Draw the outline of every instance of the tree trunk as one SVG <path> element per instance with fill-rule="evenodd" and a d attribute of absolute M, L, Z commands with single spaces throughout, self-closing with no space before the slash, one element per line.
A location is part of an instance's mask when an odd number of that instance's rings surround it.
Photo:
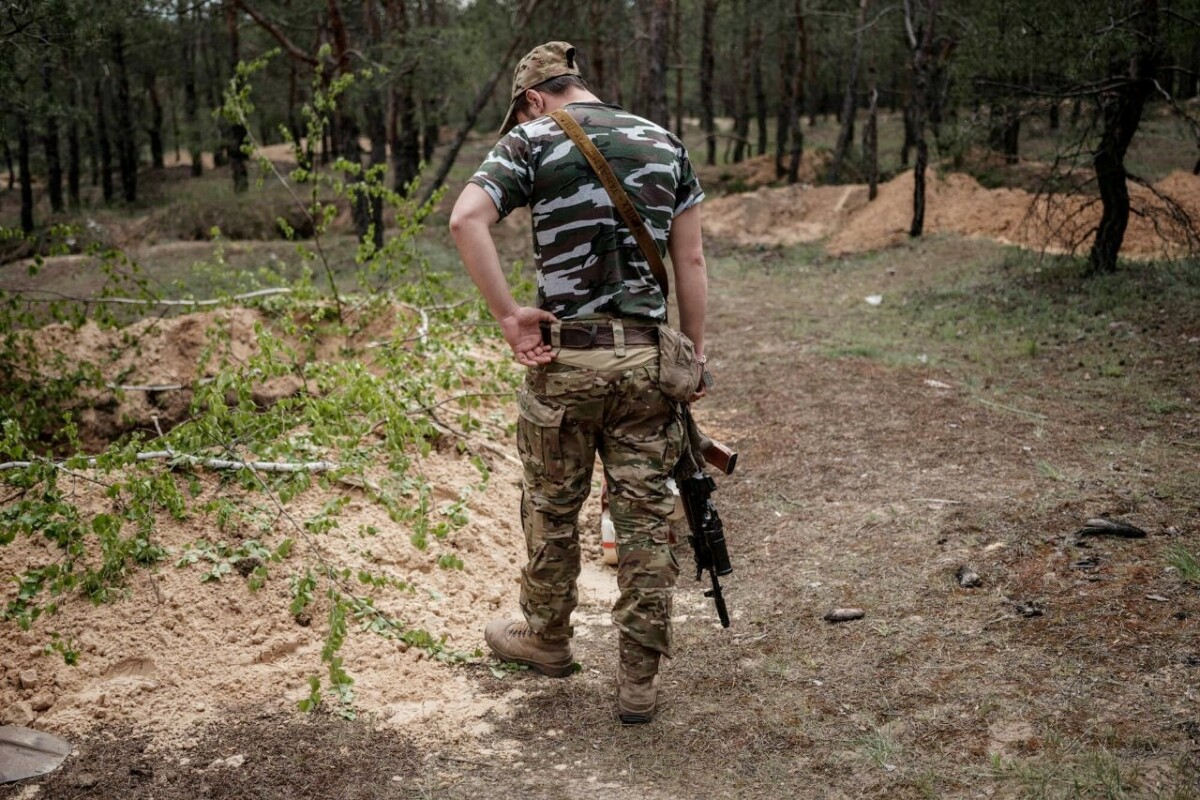
<path fill-rule="evenodd" d="M 683 0 L 673 0 L 672 47 L 672 54 L 676 76 L 675 97 L 676 101 L 675 118 L 675 134 L 682 139 L 684 131 L 684 60 L 682 46 L 682 10 Z"/>
<path fill-rule="evenodd" d="M 670 115 L 667 98 L 666 86 L 668 70 L 669 44 L 669 24 L 671 12 L 671 0 L 652 0 L 649 17 L 649 55 L 646 74 L 647 80 L 647 115 L 649 119 L 669 129 L 670 125 Z"/>
<path fill-rule="evenodd" d="M 1130 205 L 1124 160 L 1130 144 L 1138 128 L 1146 100 L 1154 88 L 1153 83 L 1161 55 L 1161 41 L 1157 22 L 1158 0 L 1140 0 L 1142 14 L 1135 23 L 1140 44 L 1131 62 L 1129 80 L 1101 98 L 1103 127 L 1100 143 L 1092 160 L 1104 209 L 1089 258 L 1089 272 L 1093 274 L 1116 271 L 1119 253 L 1128 224 Z"/>
<path fill-rule="evenodd" d="M 911 150 L 915 147 L 916 139 L 913 117 L 914 105 L 914 100 L 910 91 L 908 100 L 903 109 L 903 138 L 900 156 L 900 163 L 902 167 L 908 167 L 911 159 Z"/>
<path fill-rule="evenodd" d="M 741 0 L 738 9 L 742 27 L 740 66 L 735 94 L 735 109 L 733 162 L 739 163 L 745 159 L 749 143 L 749 135 L 751 114 L 750 107 L 750 100 L 752 92 L 752 55 L 753 45 L 750 20 L 746 0 Z"/>
<path fill-rule="evenodd" d="M 869 201 L 874 200 L 878 193 L 878 142 L 877 125 L 878 89 L 876 71 L 873 66 L 868 69 L 868 114 L 863 136 L 863 157 L 867 173 Z"/>
<path fill-rule="evenodd" d="M 791 139 L 787 180 L 790 185 L 799 182 L 799 170 L 803 151 L 804 135 L 800 115 L 805 95 L 805 83 L 808 66 L 808 40 L 804 4 L 804 0 L 795 0 L 796 31 L 798 54 L 798 59 L 792 79 L 792 87 L 791 118 L 789 124 Z"/>
<path fill-rule="evenodd" d="M 150 106 L 150 124 L 147 129 L 151 154 L 152 168 L 159 169 L 164 169 L 164 151 L 163 128 L 164 113 L 159 97 L 154 76 L 148 71 L 145 76 L 147 99 Z"/>
<path fill-rule="evenodd" d="M 591 34 L 589 51 L 590 63 L 590 76 L 588 80 L 595 93 L 603 99 L 612 98 L 614 94 L 608 84 L 607 62 L 605 56 L 605 48 L 607 44 L 604 37 L 605 26 L 604 17 L 604 10 L 611 0 L 589 0 L 587 25 Z"/>
<path fill-rule="evenodd" d="M 757 155 L 765 155 L 768 148 L 768 131 L 767 126 L 768 110 L 762 63 L 765 39 L 761 22 L 756 21 L 754 28 L 754 38 L 752 78 L 756 104 L 757 144 Z"/>
<path fill-rule="evenodd" d="M 720 0 L 704 0 L 702 22 L 700 68 L 700 88 L 702 112 L 702 123 L 706 138 L 707 150 L 706 163 L 711 166 L 716 164 L 717 146 L 715 115 L 714 86 L 715 60 L 714 31 L 716 13 Z"/>
<path fill-rule="evenodd" d="M 419 104 L 421 111 L 422 122 L 420 140 L 420 161 L 427 163 L 431 161 L 440 142 L 443 109 L 442 98 L 445 94 L 441 87 L 425 86 L 420 94 Z M 424 23 L 428 29 L 437 29 L 446 23 L 441 13 L 435 0 L 427 0 L 423 3 Z M 414 87 L 413 96 L 418 95 Z"/>
<path fill-rule="evenodd" d="M 1052 131 L 1058 131 L 1061 126 L 1060 115 L 1061 117 L 1060 101 L 1055 99 L 1051 101 L 1048 112 L 1048 128 Z"/>
<path fill-rule="evenodd" d="M 49 61 L 42 61 L 41 66 L 41 74 L 42 90 L 47 109 L 42 141 L 47 167 L 47 186 L 52 212 L 61 213 L 65 207 L 62 189 L 62 181 L 63 177 L 59 145 L 58 110 L 54 101 L 51 68 Z"/>
<path fill-rule="evenodd" d="M 905 24 L 912 55 L 913 91 L 911 100 L 912 122 L 916 151 L 914 172 L 913 216 L 909 231 L 911 238 L 923 235 L 925 212 L 925 180 L 928 163 L 928 147 L 925 134 L 926 110 L 931 88 L 934 30 L 939 0 L 924 0 L 926 18 L 918 25 L 912 8 L 922 0 L 904 0 Z"/>
<path fill-rule="evenodd" d="M 203 16 L 203 7 L 196 5 L 194 9 L 197 17 L 198 31 L 197 58 L 203 70 L 203 88 L 208 110 L 215 110 L 223 105 L 222 92 L 225 82 L 220 64 L 221 58 L 217 52 L 217 44 L 213 40 L 212 24 L 207 24 Z M 218 122 L 218 131 L 212 143 L 213 167 L 218 168 L 228 165 L 227 149 L 222 143 L 229 138 L 224 122 Z"/>
<path fill-rule="evenodd" d="M 838 182 L 844 161 L 850 151 L 854 138 L 854 127 L 856 112 L 858 79 L 862 57 L 863 45 L 863 31 L 867 7 L 869 0 L 860 0 L 853 37 L 851 53 L 846 85 L 841 106 L 841 127 L 828 173 L 827 182 L 833 184 Z"/>
<path fill-rule="evenodd" d="M 385 170 L 388 162 L 387 151 L 387 136 L 386 111 L 383 101 L 383 94 L 379 86 L 370 86 L 367 92 L 364 112 L 370 144 L 369 169 L 381 167 Z M 377 248 L 382 248 L 384 243 L 383 199 L 379 193 L 372 192 L 368 199 L 373 244 Z M 383 39 L 381 22 L 375 0 L 367 0 L 364 4 L 364 27 L 367 33 L 369 46 L 378 47 Z M 379 179 L 379 183 L 386 179 L 386 172 Z"/>
<path fill-rule="evenodd" d="M 797 113 L 794 85 L 798 44 L 794 35 L 784 35 L 780 45 L 779 102 L 777 108 L 776 125 L 775 173 L 777 179 L 784 177 L 787 173 L 785 157 L 789 144 L 789 138 L 792 122 Z M 781 25 L 788 14 L 786 3 L 780 5 Z"/>
<path fill-rule="evenodd" d="M 123 31 L 118 30 L 113 33 L 112 48 L 117 80 L 116 117 L 118 140 L 118 160 L 121 178 L 122 194 L 126 203 L 135 203 L 137 198 L 138 158 L 137 131 L 134 121 L 131 95 L 125 59 L 125 43 Z"/>
<path fill-rule="evenodd" d="M 3 154 L 8 174 L 7 190 L 11 191 L 15 188 L 16 182 L 16 174 L 12 151 L 6 134 L 0 138 L 0 144 L 3 148 Z"/>
<path fill-rule="evenodd" d="M 72 208 L 79 208 L 81 204 L 80 188 L 82 167 L 79 128 L 79 117 L 76 110 L 79 102 L 77 78 L 68 71 L 68 104 L 71 112 L 68 118 L 67 133 L 68 163 L 67 176 L 68 200 Z"/>
<path fill-rule="evenodd" d="M 113 175 L 112 151 L 107 116 L 108 94 L 101 81 L 97 81 L 95 90 L 96 108 L 96 138 L 99 156 L 100 172 L 100 179 L 103 200 L 107 205 L 113 201 L 115 194 Z"/>
<path fill-rule="evenodd" d="M 389 93 L 393 115 L 391 127 L 391 145 L 393 165 L 393 189 L 402 194 L 418 174 L 422 155 L 413 78 L 412 74 L 405 74 L 392 81 Z M 404 0 L 388 0 L 388 21 L 393 39 L 402 48 L 406 46 L 409 31 L 408 8 Z"/>
<path fill-rule="evenodd" d="M 20 175 L 20 215 L 22 231 L 27 235 L 31 235 L 34 231 L 32 177 L 30 167 L 30 140 L 29 123 L 26 110 L 19 108 L 15 111 L 18 143 L 18 167 Z"/>
<path fill-rule="evenodd" d="M 226 148 L 231 170 L 231 176 L 235 193 L 245 193 L 248 189 L 247 154 L 243 152 L 242 147 L 247 137 L 247 129 L 240 121 L 227 124 L 228 136 Z M 229 59 L 230 73 L 239 84 L 241 79 L 237 77 L 237 68 L 240 61 L 240 44 L 238 24 L 238 15 L 235 0 L 225 0 L 224 8 L 229 46 Z"/>
<path fill-rule="evenodd" d="M 198 118 L 198 101 L 196 79 L 197 28 L 188 21 L 186 0 L 178 0 L 177 11 L 177 22 L 180 33 L 180 49 L 182 64 L 181 72 L 184 92 L 184 119 L 189 153 L 191 161 L 191 175 L 195 177 L 201 176 L 203 171 L 202 154 L 202 141 Z"/>
<path fill-rule="evenodd" d="M 483 109 L 492 95 L 496 85 L 504 74 L 511 74 L 512 66 L 511 62 L 518 47 L 523 40 L 528 22 L 541 0 L 527 0 L 514 27 L 514 32 L 509 44 L 496 69 L 485 84 L 480 88 L 463 124 L 449 148 L 433 179 L 422 195 L 421 202 L 426 203 L 444 182 L 469 134 Z"/>

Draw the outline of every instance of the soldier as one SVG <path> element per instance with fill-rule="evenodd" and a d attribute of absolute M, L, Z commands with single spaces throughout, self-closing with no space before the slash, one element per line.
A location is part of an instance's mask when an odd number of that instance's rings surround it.
<path fill-rule="evenodd" d="M 524 469 L 521 515 L 529 559 L 522 571 L 520 604 L 525 620 L 495 620 L 485 628 L 485 639 L 497 657 L 554 677 L 569 675 L 573 666 L 570 616 L 577 603 L 576 582 L 581 566 L 577 516 L 589 492 L 596 453 L 603 463 L 617 535 L 619 597 L 611 614 L 619 636 L 618 705 L 620 719 L 627 724 L 648 722 L 656 709 L 659 657 L 671 655 L 671 593 L 680 568 L 671 550 L 668 520 L 675 501 L 666 483 L 680 450 L 683 434 L 672 403 L 658 385 L 658 326 L 667 320 L 666 297 L 645 256 L 586 159 L 549 113 L 564 108 L 604 155 L 653 236 L 660 255 L 669 251 L 677 289 L 680 328 L 696 345 L 696 397 L 702 396 L 707 281 L 698 205 L 704 197 L 682 142 L 661 126 L 600 101 L 587 87 L 575 62 L 575 48 L 563 41 L 537 46 L 518 63 L 502 137 L 457 199 L 449 224 L 463 262 L 496 319 L 518 362 L 529 368 L 519 393 L 518 446 Z M 518 207 L 531 205 L 538 292 L 537 307 L 519 307 L 510 294 L 489 227 Z"/>

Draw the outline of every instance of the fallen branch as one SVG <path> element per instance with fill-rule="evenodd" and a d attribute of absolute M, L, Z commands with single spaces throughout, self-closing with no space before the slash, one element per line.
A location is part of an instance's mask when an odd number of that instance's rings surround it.
<path fill-rule="evenodd" d="M 53 298 L 26 297 L 31 302 L 54 302 L 58 300 L 70 300 L 80 302 L 103 304 L 186 307 L 202 307 L 219 305 L 231 301 L 240 301 L 259 297 L 291 293 L 293 289 L 285 287 L 274 287 L 222 298 L 197 300 L 175 299 L 145 299 L 121 297 L 102 297 L 90 298 L 73 296 L 45 289 L 23 290 L 15 290 L 14 293 L 26 296 L 34 294 L 52 295 Z"/>
<path fill-rule="evenodd" d="M 298 462 L 266 462 L 208 458 L 177 453 L 170 450 L 140 452 L 134 457 L 138 461 L 163 460 L 174 460 L 179 463 L 219 470 L 249 469 L 253 471 L 280 473 L 310 472 L 314 473 L 334 470 L 339 467 L 336 463 L 328 461 Z M 12 461 L 0 463 L 0 471 L 29 468 L 38 463 L 46 463 L 37 461 Z M 89 467 L 95 467 L 98 462 L 98 457 L 88 457 L 84 463 Z M 52 462 L 55 468 L 66 468 L 68 461 Z"/>

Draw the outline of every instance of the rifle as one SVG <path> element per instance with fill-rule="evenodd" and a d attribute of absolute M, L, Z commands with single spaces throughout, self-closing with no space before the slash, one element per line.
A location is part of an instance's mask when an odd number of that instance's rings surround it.
<path fill-rule="evenodd" d="M 718 577 L 730 574 L 732 569 L 723 531 L 723 525 L 711 495 L 716 488 L 714 479 L 705 473 L 702 467 L 677 483 L 691 532 L 689 539 L 696 561 L 696 580 L 700 580 L 706 570 L 710 575 L 712 588 L 704 593 L 706 597 L 713 598 L 722 627 L 729 627 L 730 621 Z M 728 448 L 701 435 L 700 447 L 706 460 L 727 474 L 731 474 L 736 464 L 737 454 Z"/>

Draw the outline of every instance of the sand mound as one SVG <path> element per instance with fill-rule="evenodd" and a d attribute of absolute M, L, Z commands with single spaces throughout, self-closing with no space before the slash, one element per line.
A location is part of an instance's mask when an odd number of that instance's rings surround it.
<path fill-rule="evenodd" d="M 783 246 L 820 241 L 844 227 L 849 217 L 867 204 L 867 187 L 854 185 L 819 187 L 798 184 L 775 189 L 764 188 L 748 193 L 722 197 L 707 203 L 704 212 L 705 231 L 739 244 L 750 246 L 764 243 Z"/>
<path fill-rule="evenodd" d="M 133 572 L 124 598 L 97 607 L 78 593 L 63 597 L 60 612 L 39 618 L 28 633 L 5 621 L 0 645 L 0 722 L 28 725 L 71 735 L 104 723 L 130 723 L 150 734 L 157 746 L 189 746 L 187 730 L 193 723 L 215 721 L 246 706 L 291 708 L 308 693 L 307 677 L 326 672 L 320 660 L 330 602 L 319 592 L 301 619 L 290 614 L 294 576 L 329 566 L 342 573 L 343 590 L 374 597 L 377 607 L 407 627 L 446 637 L 446 650 L 471 652 L 482 646 L 482 624 L 500 612 L 516 612 L 518 561 L 525 549 L 518 519 L 520 466 L 503 422 L 515 416 L 508 400 L 487 398 L 476 414 L 491 421 L 472 448 L 490 469 L 488 481 L 449 436 L 424 455 L 414 452 L 407 473 L 415 487 L 400 503 L 430 506 L 429 525 L 459 517 L 444 539 L 429 533 L 425 550 L 411 541 L 418 520 L 398 522 L 360 487 L 339 483 L 311 488 L 280 509 L 268 495 L 250 492 L 210 471 L 177 472 L 179 486 L 193 492 L 185 519 L 159 513 L 152 539 L 169 553 L 155 568 Z M 372 618 L 347 620 L 352 631 L 341 653 L 353 678 L 358 712 L 375 715 L 381 723 L 408 727 L 415 736 L 460 737 L 484 732 L 483 715 L 503 707 L 520 692 L 480 697 L 466 675 L 430 658 L 428 651 L 357 630 Z M 196 367 L 214 325 L 231 330 L 227 356 L 244 361 L 255 351 L 254 326 L 265 320 L 261 311 L 237 308 L 162 320 L 148 320 L 122 330 L 51 326 L 37 333 L 41 348 L 100 363 L 105 374 L 126 383 L 185 383 L 212 371 Z M 201 581 L 211 563 L 177 564 L 189 546 L 203 540 L 235 547 L 253 538 L 272 549 L 289 537 L 296 545 L 256 592 L 237 568 L 214 583 Z M 106 491 L 112 476 L 85 470 L 65 476 L 83 519 L 125 512 L 124 501 Z M 0 549 L 0 575 L 12 576 L 59 559 L 57 546 L 42 536 L 22 536 Z M 114 421 L 125 415 L 146 426 L 170 399 L 187 393 L 164 391 L 114 394 L 105 413 Z M 402 309 L 363 326 L 354 335 L 352 351 L 409 323 Z M 46 647 L 53 635 L 79 651 L 77 667 Z M 483 374 L 491 373 L 487 362 L 503 357 L 496 348 L 471 351 Z M 324 341 L 315 356 L 339 357 L 348 341 Z M 387 463 L 366 470 L 367 485 L 389 480 Z M 222 526 L 219 508 L 229 500 L 243 510 Z M 18 586 L 8 581 L 0 605 L 15 599 Z M 333 525 L 306 529 L 304 522 L 324 517 Z M 367 588 L 358 576 L 368 574 L 384 584 Z M 19 502 L 22 494 L 5 491 L 5 503 Z M 296 390 L 265 385 L 262 392 Z"/>
<path fill-rule="evenodd" d="M 787 186 L 720 198 L 708 204 L 705 221 L 706 231 L 741 244 L 762 244 L 782 246 L 828 238 L 826 249 L 834 255 L 862 252 L 894 245 L 906 239 L 912 216 L 913 172 L 909 171 L 880 186 L 876 200 L 867 204 L 865 185 L 822 187 Z M 972 237 L 982 237 L 1030 248 L 1064 252 L 1087 248 L 1102 211 L 1098 199 L 1080 196 L 1039 197 L 1020 189 L 987 189 L 968 175 L 952 173 L 943 177 L 931 172 L 927 177 L 925 230 L 929 233 L 952 233 Z M 1177 171 L 1149 188 L 1130 183 L 1132 213 L 1122 252 L 1127 257 L 1148 258 L 1176 256 L 1197 245 L 1194 232 L 1172 215 L 1164 196 L 1177 205 L 1195 222 L 1200 221 L 1200 178 Z"/>

